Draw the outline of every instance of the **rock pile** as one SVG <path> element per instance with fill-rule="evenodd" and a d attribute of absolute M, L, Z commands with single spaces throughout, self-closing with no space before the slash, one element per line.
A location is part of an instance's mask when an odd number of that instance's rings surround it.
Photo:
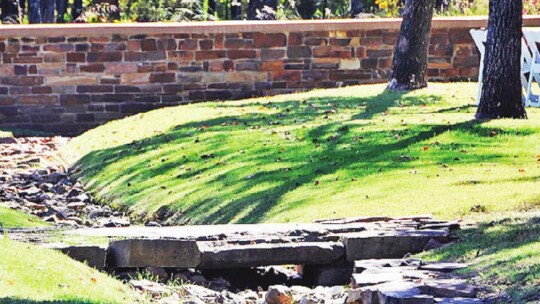
<path fill-rule="evenodd" d="M 195 280 L 193 276 L 187 276 L 185 280 L 173 282 L 182 284 L 165 285 L 168 282 L 159 283 L 146 280 L 131 280 L 129 285 L 153 298 L 156 303 L 191 303 L 195 304 L 212 303 L 235 304 L 353 304 L 402 304 L 409 303 L 420 304 L 453 303 L 469 304 L 490 302 L 477 297 L 479 289 L 458 278 L 452 273 L 456 270 L 465 268 L 467 265 L 455 263 L 425 263 L 419 259 L 406 258 L 408 259 L 374 259 L 355 261 L 351 286 L 318 286 L 311 288 L 301 285 L 286 286 L 282 285 L 270 285 L 266 290 L 260 287 L 255 289 L 237 289 L 222 278 L 207 280 L 201 275 Z"/>
<path fill-rule="evenodd" d="M 89 193 L 84 190 L 81 184 L 67 175 L 64 167 L 57 154 L 57 148 L 66 143 L 68 139 L 59 137 L 49 138 L 40 137 L 26 138 L 0 138 L 0 206 L 22 211 L 26 213 L 35 215 L 48 222 L 63 226 L 78 227 L 110 227 L 129 226 L 130 222 L 122 213 L 113 211 L 110 207 L 97 204 Z"/>

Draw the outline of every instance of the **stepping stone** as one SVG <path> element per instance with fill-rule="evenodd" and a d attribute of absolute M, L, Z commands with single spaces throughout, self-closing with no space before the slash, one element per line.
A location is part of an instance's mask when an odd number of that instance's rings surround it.
<path fill-rule="evenodd" d="M 464 280 L 450 279 L 445 280 L 437 280 L 429 281 L 425 282 L 425 286 L 423 287 L 424 293 L 430 294 L 437 297 L 450 298 L 462 297 L 465 298 L 475 298 L 478 292 L 477 288 L 473 286 L 468 284 Z"/>
<path fill-rule="evenodd" d="M 346 257 L 348 261 L 352 261 L 364 259 L 384 258 L 401 258 L 408 254 L 421 253 L 431 238 L 442 243 L 447 242 L 450 236 L 447 231 L 437 230 L 398 230 L 394 231 L 368 231 L 359 233 L 344 235 L 344 241 L 346 252 Z"/>
<path fill-rule="evenodd" d="M 117 268 L 134 268 L 151 266 L 160 267 L 191 268 L 197 267 L 201 261 L 201 253 L 195 241 L 170 240 L 160 239 L 131 239 L 127 240 L 112 241 L 109 246 L 111 260 L 110 265 Z"/>
<path fill-rule="evenodd" d="M 201 253 L 201 259 L 200 268 L 207 269 L 233 268 L 291 264 L 320 265 L 330 264 L 336 262 L 344 256 L 344 248 L 341 243 L 321 242 L 313 242 L 269 244 L 229 245 L 224 245 L 214 244 L 210 242 L 196 242 Z"/>
<path fill-rule="evenodd" d="M 360 273 L 367 269 L 374 268 L 393 267 L 397 267 L 401 266 L 403 260 L 399 259 L 368 259 L 366 260 L 359 260 L 354 262 L 354 272 L 356 273 Z"/>
<path fill-rule="evenodd" d="M 456 263 L 434 262 L 432 263 L 428 263 L 419 267 L 419 269 L 424 270 L 442 272 L 452 272 L 461 269 L 467 268 L 469 266 L 466 264 L 460 263 Z"/>
<path fill-rule="evenodd" d="M 429 295 L 421 294 L 421 290 L 418 288 L 418 284 L 400 281 L 402 282 L 394 282 L 348 290 L 349 292 L 348 303 L 361 304 L 378 304 L 382 303 L 403 304 L 432 304 L 436 302 L 433 297 Z"/>
<path fill-rule="evenodd" d="M 351 282 L 353 288 L 357 288 L 367 286 L 377 285 L 379 284 L 403 280 L 403 276 L 401 273 L 399 268 L 380 268 L 378 269 L 368 269 L 359 274 L 357 273 L 353 274 Z"/>
<path fill-rule="evenodd" d="M 423 262 L 419 259 L 369 259 L 365 260 L 359 260 L 354 262 L 354 273 L 360 273 L 366 269 L 375 268 L 391 267 L 414 266 L 419 266 Z"/>

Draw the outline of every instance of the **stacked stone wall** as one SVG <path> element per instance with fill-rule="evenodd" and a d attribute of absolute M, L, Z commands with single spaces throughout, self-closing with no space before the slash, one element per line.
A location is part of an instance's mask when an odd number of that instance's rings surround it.
<path fill-rule="evenodd" d="M 400 19 L 377 19 L 373 20 L 305 21 L 293 22 L 246 22 L 92 25 L 5 26 L 0 29 L 0 127 L 33 129 L 66 134 L 78 133 L 108 121 L 132 114 L 172 105 L 214 100 L 225 100 L 293 92 L 317 88 L 327 88 L 358 84 L 386 82 L 391 67 L 392 55 L 400 23 Z M 469 29 L 485 26 L 485 18 L 446 18 L 434 20 L 429 51 L 429 78 L 433 81 L 475 81 L 478 74 L 479 56 L 469 33 Z M 525 18 L 526 25 L 540 26 L 540 17 Z"/>

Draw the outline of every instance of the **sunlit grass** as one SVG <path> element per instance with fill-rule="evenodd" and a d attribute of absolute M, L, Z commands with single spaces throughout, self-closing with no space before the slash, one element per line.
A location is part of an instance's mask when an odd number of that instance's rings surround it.
<path fill-rule="evenodd" d="M 59 252 L 9 240 L 5 237 L 0 237 L 0 295 L 0 303 L 85 303 L 139 303 L 139 296 L 121 283 L 108 276 L 71 259 Z"/>
<path fill-rule="evenodd" d="M 433 260 L 456 261 L 469 263 L 470 267 L 460 273 L 468 277 L 469 275 L 478 286 L 490 286 L 489 293 L 507 297 L 503 302 L 510 300 L 514 303 L 537 303 L 540 299 L 540 218 L 538 212 L 530 214 L 498 214 L 490 216 L 486 216 L 478 227 L 465 229 L 460 233 L 461 241 L 433 252 L 421 255 L 424 259 Z"/>
<path fill-rule="evenodd" d="M 331 217 L 379 215 L 402 215 L 431 213 L 440 218 L 453 219 L 472 215 L 476 205 L 487 212 L 535 209 L 540 197 L 539 177 L 540 111 L 528 108 L 529 120 L 501 120 L 486 122 L 474 121 L 476 84 L 457 83 L 453 84 L 433 84 L 427 89 L 402 94 L 385 92 L 383 85 L 368 85 L 232 102 L 199 104 L 162 109 L 116 121 L 94 129 L 73 140 L 62 153 L 87 185 L 102 201 L 129 211 L 138 220 L 157 219 L 168 223 L 299 222 Z"/>
<path fill-rule="evenodd" d="M 37 217 L 28 215 L 22 212 L 9 209 L 8 208 L 0 207 L 0 228 L 33 228 L 38 227 L 47 226 L 48 224 Z"/>

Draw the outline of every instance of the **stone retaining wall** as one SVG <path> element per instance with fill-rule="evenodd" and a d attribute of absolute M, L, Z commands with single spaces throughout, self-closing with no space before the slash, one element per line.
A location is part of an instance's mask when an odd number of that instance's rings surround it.
<path fill-rule="evenodd" d="M 34 129 L 66 134 L 78 133 L 110 120 L 160 107 L 192 102 L 233 99 L 363 83 L 374 83 L 386 81 L 391 64 L 393 50 L 400 24 L 400 19 L 370 19 L 366 20 L 298 21 L 276 22 L 204 22 L 198 23 L 75 25 L 4 26 L 0 27 L 0 127 Z M 482 17 L 469 18 L 441 18 L 434 20 L 429 57 L 429 75 L 431 80 L 445 81 L 462 80 L 475 80 L 478 73 L 478 55 L 469 33 L 470 29 L 486 26 L 486 19 Z M 526 26 L 540 26 L 540 16 L 524 18 Z"/>

